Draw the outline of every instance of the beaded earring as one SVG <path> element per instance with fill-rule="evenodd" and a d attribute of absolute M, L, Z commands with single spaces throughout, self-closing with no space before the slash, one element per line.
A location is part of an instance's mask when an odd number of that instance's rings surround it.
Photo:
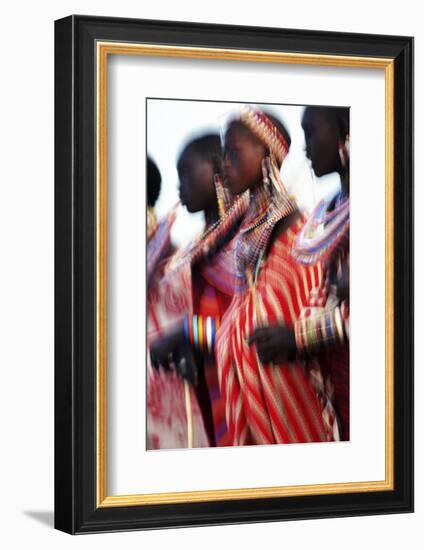
<path fill-rule="evenodd" d="M 349 135 L 347 135 L 345 141 L 343 142 L 340 141 L 338 147 L 338 152 L 341 164 L 343 168 L 346 166 L 347 161 L 349 157 L 350 149 L 350 142 Z"/>
<path fill-rule="evenodd" d="M 214 183 L 217 200 L 219 217 L 221 218 L 228 211 L 231 206 L 231 195 L 228 189 L 225 187 L 219 174 L 214 174 Z"/>
<path fill-rule="evenodd" d="M 341 165 L 344 168 L 346 164 L 346 158 L 345 153 L 344 146 L 342 142 L 339 142 L 338 148 L 338 152 Z"/>
<path fill-rule="evenodd" d="M 344 146 L 347 160 L 349 159 L 350 155 L 350 138 L 349 133 L 346 137 Z"/>
<path fill-rule="evenodd" d="M 147 209 L 147 236 L 148 240 L 150 239 L 155 232 L 157 228 L 158 224 L 156 215 L 154 209 L 150 205 Z"/>
<path fill-rule="evenodd" d="M 262 165 L 263 185 L 264 187 L 269 194 L 271 194 L 271 183 L 269 175 L 269 168 L 268 170 L 269 164 L 269 157 L 265 157 L 262 161 Z"/>

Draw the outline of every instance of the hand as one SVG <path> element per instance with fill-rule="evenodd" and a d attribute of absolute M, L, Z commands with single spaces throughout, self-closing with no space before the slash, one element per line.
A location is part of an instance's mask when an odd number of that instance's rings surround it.
<path fill-rule="evenodd" d="M 168 371 L 170 363 L 174 361 L 173 355 L 184 342 L 185 339 L 183 323 L 178 323 L 150 344 L 150 353 L 152 366 L 157 369 L 161 366 Z"/>
<path fill-rule="evenodd" d="M 347 269 L 342 270 L 342 275 L 338 283 L 336 289 L 337 297 L 338 297 L 340 301 L 344 301 L 349 302 L 349 273 Z"/>
<path fill-rule="evenodd" d="M 189 344 L 185 343 L 177 349 L 174 355 L 174 358 L 178 374 L 185 380 L 192 384 L 196 385 L 198 377 L 198 368 L 196 360 L 192 349 Z"/>
<path fill-rule="evenodd" d="M 174 363 L 178 374 L 184 379 L 191 383 L 195 384 L 197 380 L 197 366 L 193 351 L 189 344 L 185 341 L 184 328 L 182 323 L 174 327 L 151 344 L 150 349 L 150 353 L 152 365 L 156 370 L 162 366 L 165 370 L 170 370 L 170 364 Z"/>
<path fill-rule="evenodd" d="M 327 291 L 332 290 L 334 294 L 340 301 L 344 301 L 349 302 L 349 263 L 344 263 L 338 267 L 338 260 L 336 256 L 329 268 L 330 276 L 329 278 Z"/>
<path fill-rule="evenodd" d="M 248 340 L 249 345 L 255 344 L 260 361 L 264 363 L 281 363 L 294 360 L 296 356 L 296 343 L 293 329 L 289 329 L 284 325 L 274 325 L 265 327 L 257 328 Z"/>

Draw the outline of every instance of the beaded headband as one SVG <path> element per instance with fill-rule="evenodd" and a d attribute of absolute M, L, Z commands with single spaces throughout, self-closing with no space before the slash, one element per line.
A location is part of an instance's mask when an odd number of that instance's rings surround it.
<path fill-rule="evenodd" d="M 289 147 L 285 138 L 272 121 L 266 114 L 259 110 L 252 110 L 251 108 L 245 107 L 240 116 L 240 121 L 248 127 L 269 149 L 271 153 L 280 164 L 282 163 L 288 152 Z"/>

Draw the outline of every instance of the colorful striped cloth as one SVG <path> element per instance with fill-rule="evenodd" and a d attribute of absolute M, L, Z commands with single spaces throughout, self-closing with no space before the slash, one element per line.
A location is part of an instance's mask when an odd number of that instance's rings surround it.
<path fill-rule="evenodd" d="M 225 417 L 225 406 L 220 391 L 217 370 L 214 356 L 203 356 L 204 380 L 206 387 L 206 392 L 203 400 L 199 397 L 199 403 L 202 409 L 205 420 L 205 425 L 209 427 L 209 435 L 211 446 L 225 446 L 229 444 L 227 433 L 227 427 Z M 199 271 L 203 272 L 202 269 L 196 271 L 194 278 L 194 301 L 196 310 L 198 314 L 204 317 L 212 317 L 219 322 L 232 300 L 232 296 L 226 295 L 206 281 Z M 211 416 L 208 423 L 207 416 Z M 207 403 L 203 402 L 207 399 Z"/>
<path fill-rule="evenodd" d="M 349 321 L 349 231 L 350 227 L 349 198 L 338 196 L 320 204 L 312 214 L 296 239 L 292 252 L 299 262 L 309 265 L 321 264 L 323 268 L 323 276 L 320 283 L 311 293 L 309 302 L 302 312 L 302 319 L 314 314 L 315 322 L 319 325 L 322 318 L 329 314 L 336 314 L 341 321 L 344 337 L 342 343 L 336 335 L 337 331 L 333 331 L 333 337 L 319 332 L 314 335 L 314 348 L 307 351 L 316 358 L 311 362 L 318 362 L 327 387 L 332 386 L 333 400 L 338 419 L 340 423 L 341 440 L 346 441 L 350 440 L 350 400 Z"/>
<path fill-rule="evenodd" d="M 310 267 L 297 263 L 291 253 L 293 241 L 305 220 L 300 218 L 274 242 L 259 274 L 255 285 L 242 294 L 235 296 L 231 305 L 226 311 L 217 335 L 216 356 L 221 393 L 225 404 L 229 443 L 236 445 L 330 441 L 335 439 L 335 415 L 328 413 L 332 406 L 318 393 L 304 364 L 298 362 L 271 365 L 261 363 L 256 352 L 256 346 L 246 343 L 256 327 L 282 323 L 291 328 L 308 302 L 311 289 L 319 286 L 322 275 L 320 265 Z"/>
<path fill-rule="evenodd" d="M 213 317 L 219 321 L 232 299 L 234 275 L 231 270 L 233 249 L 233 240 L 225 244 L 218 252 L 214 251 L 215 245 L 233 231 L 243 216 L 248 204 L 248 193 L 236 200 L 234 204 L 216 227 L 211 231 L 206 230 L 203 238 L 193 243 L 185 250 L 176 252 L 167 260 L 157 264 L 154 275 L 149 279 L 148 296 L 148 342 L 155 340 L 174 323 L 183 320 L 184 316 L 196 314 Z M 203 381 L 199 379 L 199 387 L 190 389 L 192 393 L 193 413 L 196 430 L 194 446 L 226 445 L 225 437 L 226 429 L 217 380 L 216 367 L 213 356 L 198 358 L 205 365 Z M 173 391 L 170 383 L 167 394 L 173 398 L 166 405 L 154 407 L 154 400 L 158 394 L 155 390 L 155 384 L 163 384 L 165 380 L 159 380 L 151 369 L 148 369 L 148 431 L 156 431 L 151 437 L 162 449 L 165 441 L 171 441 L 174 446 L 184 446 L 185 437 L 175 439 L 172 435 L 172 430 L 180 430 L 183 405 L 181 387 L 182 381 L 175 378 L 172 383 L 176 385 L 178 391 Z M 177 418 L 173 422 L 171 412 L 174 405 Z M 159 428 L 161 434 L 156 437 Z"/>

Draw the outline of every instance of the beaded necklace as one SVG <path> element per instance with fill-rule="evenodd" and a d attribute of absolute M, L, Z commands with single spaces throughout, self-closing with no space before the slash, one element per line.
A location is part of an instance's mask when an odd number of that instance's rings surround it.
<path fill-rule="evenodd" d="M 262 163 L 263 182 L 251 195 L 248 212 L 241 225 L 234 253 L 237 289 L 242 292 L 248 284 L 247 275 L 252 274 L 252 282 L 254 283 L 258 275 L 263 262 L 271 235 L 277 222 L 297 209 L 295 201 L 289 196 L 280 176 L 279 165 L 281 165 L 289 151 L 289 146 L 284 135 L 278 129 L 274 123 L 264 112 L 245 107 L 240 116 L 240 120 L 269 149 L 269 156 L 264 159 Z"/>
<path fill-rule="evenodd" d="M 349 207 L 349 198 L 339 194 L 335 200 L 327 201 L 323 201 L 318 205 L 305 224 L 295 241 L 292 251 L 292 255 L 300 262 L 309 265 L 315 264 L 319 260 L 324 261 L 341 242 L 348 232 L 350 224 Z M 329 208 L 332 203 L 336 203 L 334 209 L 330 210 Z"/>
<path fill-rule="evenodd" d="M 195 239 L 186 247 L 175 253 L 170 260 L 167 266 L 165 276 L 169 276 L 178 271 L 188 264 L 192 264 L 207 256 L 220 240 L 231 231 L 231 230 L 239 221 L 245 213 L 247 209 L 249 201 L 249 193 L 247 191 L 235 200 L 233 204 L 226 213 L 204 231 L 202 235 Z"/>
<path fill-rule="evenodd" d="M 237 242 L 235 248 L 235 259 L 237 290 L 242 292 L 247 286 L 247 273 L 254 274 L 253 281 L 255 281 L 261 268 L 271 235 L 277 222 L 295 211 L 297 207 L 295 202 L 289 195 L 279 175 L 278 168 L 273 157 L 267 157 L 263 162 L 263 183 L 251 194 L 248 211 L 241 225 Z"/>

